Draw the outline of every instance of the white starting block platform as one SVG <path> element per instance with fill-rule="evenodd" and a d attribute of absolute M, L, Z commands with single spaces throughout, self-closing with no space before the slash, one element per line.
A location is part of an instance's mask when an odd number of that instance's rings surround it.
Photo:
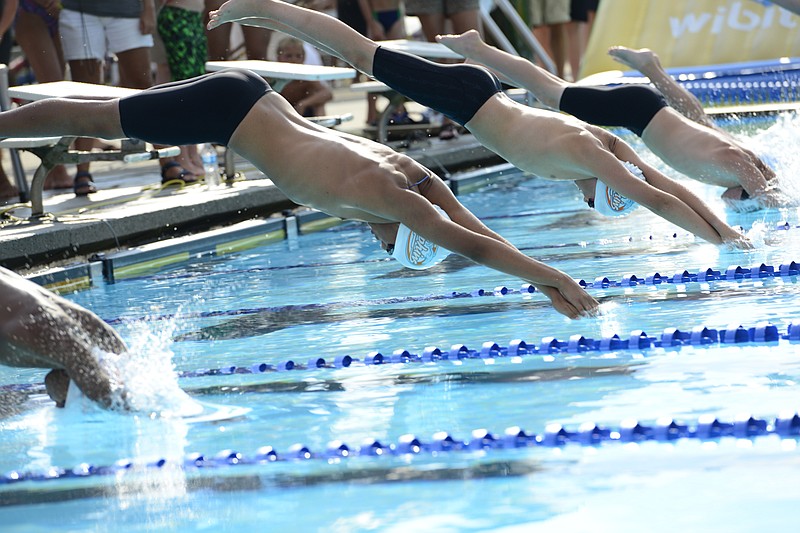
<path fill-rule="evenodd" d="M 392 40 L 376 41 L 376 44 L 389 49 L 408 53 L 430 59 L 449 59 L 464 60 L 463 56 L 460 55 L 443 45 L 435 42 L 401 39 Z"/>
<path fill-rule="evenodd" d="M 288 83 L 295 80 L 310 81 L 328 81 L 350 79 L 356 78 L 357 70 L 350 68 L 300 64 L 259 60 L 239 60 L 235 61 L 206 61 L 206 70 L 210 72 L 233 68 L 251 71 L 271 81 L 274 89 L 279 92 Z"/>

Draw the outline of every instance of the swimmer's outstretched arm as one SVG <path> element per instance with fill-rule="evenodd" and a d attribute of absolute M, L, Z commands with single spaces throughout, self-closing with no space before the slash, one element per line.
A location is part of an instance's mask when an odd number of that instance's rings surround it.
<path fill-rule="evenodd" d="M 93 313 L 56 295 L 10 271 L 0 268 L 0 363 L 15 367 L 49 368 L 63 371 L 87 397 L 105 407 L 112 407 L 113 386 L 111 377 L 96 358 L 94 348 L 122 354 L 126 349 L 124 342 L 114 330 Z M 47 381 L 48 391 L 57 403 L 63 402 L 69 380 L 60 379 L 54 382 L 55 374 L 50 373 Z"/>
<path fill-rule="evenodd" d="M 382 189 L 378 191 L 365 191 L 369 198 L 363 199 L 382 216 L 402 223 L 423 237 L 449 250 L 490 268 L 518 277 L 535 285 L 549 298 L 557 311 L 571 318 L 596 315 L 599 303 L 564 272 L 544 264 L 522 253 L 507 241 L 478 222 L 474 223 L 465 215 L 466 209 L 455 199 L 424 197 L 412 191 L 401 189 Z M 438 215 L 432 204 L 432 200 L 441 206 L 453 220 L 448 220 Z"/>
<path fill-rule="evenodd" d="M 469 231 L 495 240 L 511 249 L 511 254 L 515 255 L 521 253 L 516 247 L 500 235 L 490 229 L 471 212 L 460 203 L 450 188 L 441 181 L 438 177 L 434 176 L 431 181 L 431 187 L 425 191 L 424 195 L 430 202 L 443 208 L 453 222 Z M 573 318 L 576 307 L 569 302 L 556 287 L 533 282 L 531 283 L 550 300 L 555 309 L 564 314 Z M 580 296 L 586 293 L 581 288 Z M 595 312 L 591 311 L 586 314 L 592 314 Z"/>
<path fill-rule="evenodd" d="M 610 143 L 611 150 L 620 161 L 630 162 L 641 169 L 649 185 L 666 194 L 659 200 L 650 203 L 650 194 L 645 193 L 645 197 L 638 198 L 636 193 L 628 196 L 675 224 L 686 229 L 710 242 L 717 244 L 729 244 L 743 248 L 753 247 L 745 236 L 733 228 L 715 214 L 706 203 L 685 186 L 671 179 L 653 167 L 644 162 L 630 146 L 616 136 Z M 638 180 L 633 185 L 638 189 L 645 185 Z"/>

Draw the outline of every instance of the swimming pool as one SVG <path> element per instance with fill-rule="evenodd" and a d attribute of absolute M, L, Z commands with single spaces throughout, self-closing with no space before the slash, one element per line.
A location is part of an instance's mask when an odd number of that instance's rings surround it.
<path fill-rule="evenodd" d="M 169 395 L 177 383 L 194 399 L 217 406 L 220 420 L 133 416 L 94 411 L 56 410 L 41 393 L 42 371 L 0 368 L 5 416 L 0 422 L 0 521 L 6 530 L 82 530 L 115 527 L 130 530 L 400 531 L 538 530 L 671 530 L 681 528 L 741 531 L 787 525 L 796 516 L 797 427 L 800 369 L 797 302 L 800 220 L 797 207 L 726 216 L 751 232 L 757 249 L 745 252 L 706 245 L 640 209 L 625 219 L 605 220 L 585 208 L 574 186 L 516 175 L 460 197 L 471 210 L 526 253 L 599 287 L 589 289 L 603 301 L 605 313 L 597 319 L 570 321 L 553 311 L 542 296 L 523 289 L 521 281 L 452 257 L 430 272 L 403 271 L 380 250 L 364 225 L 352 223 L 228 256 L 196 258 L 158 273 L 125 279 L 67 296 L 111 322 L 133 348 L 140 387 Z M 786 146 L 797 146 L 800 123 L 789 115 L 774 126 L 749 126 L 741 131 L 776 159 L 787 176 L 797 175 L 797 162 Z M 693 187 L 720 212 L 719 189 Z M 537 353 L 508 354 L 524 339 Z"/>

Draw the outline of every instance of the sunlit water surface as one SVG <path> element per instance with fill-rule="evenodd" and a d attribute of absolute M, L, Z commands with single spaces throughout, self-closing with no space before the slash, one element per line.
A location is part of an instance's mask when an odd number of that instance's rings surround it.
<path fill-rule="evenodd" d="M 139 415 L 102 412 L 78 402 L 58 411 L 42 393 L 4 391 L 0 438 L 0 471 L 40 472 L 83 464 L 108 465 L 125 458 L 141 464 L 167 458 L 166 466 L 111 476 L 21 482 L 0 487 L 0 521 L 5 531 L 105 530 L 112 525 L 123 530 L 420 531 L 542 531 L 695 530 L 749 531 L 786 525 L 797 518 L 799 459 L 795 441 L 772 438 L 632 444 L 610 443 L 597 447 L 533 448 L 450 454 L 298 461 L 198 470 L 178 466 L 185 453 L 198 452 L 211 456 L 227 448 L 251 457 L 260 446 L 271 445 L 280 453 L 298 442 L 320 452 L 334 439 L 356 448 L 367 438 L 391 444 L 410 432 L 426 442 L 439 430 L 465 440 L 479 427 L 499 434 L 512 425 L 540 434 L 552 422 L 575 428 L 586 421 L 617 428 L 627 418 L 649 423 L 666 416 L 692 423 L 706 414 L 730 421 L 744 412 L 766 420 L 799 409 L 800 349 L 793 343 L 622 351 L 508 359 L 323 369 L 177 378 L 177 372 L 324 358 L 329 362 L 345 354 L 361 360 L 374 350 L 388 355 L 400 347 L 419 354 L 425 347 L 464 344 L 477 350 L 487 340 L 504 346 L 518 337 L 536 345 L 547 335 L 564 340 L 577 333 L 594 339 L 639 330 L 658 336 L 666 328 L 749 326 L 768 320 L 784 331 L 793 318 L 799 290 L 795 277 L 592 290 L 605 309 L 600 318 L 571 321 L 554 312 L 540 294 L 449 298 L 452 294 L 521 286 L 522 281 L 454 257 L 429 272 L 404 271 L 381 251 L 364 225 L 350 224 L 232 256 L 194 261 L 165 272 L 67 296 L 114 324 L 133 350 L 120 371 L 141 401 Z M 605 220 L 586 208 L 574 186 L 519 175 L 460 198 L 472 211 L 527 254 L 585 280 L 726 268 L 732 265 L 778 265 L 800 259 L 800 229 L 776 230 L 778 222 L 800 223 L 796 206 L 741 214 L 724 210 L 717 189 L 686 182 L 731 223 L 746 228 L 757 247 L 750 252 L 719 248 L 700 241 L 642 209 L 623 219 Z M 732 124 L 738 134 L 777 165 L 787 190 L 798 190 L 800 129 L 797 116 L 785 116 L 776 123 Z M 0 384 L 41 384 L 44 371 L 1 368 Z M 672 176 L 636 139 L 627 138 L 651 162 Z"/>

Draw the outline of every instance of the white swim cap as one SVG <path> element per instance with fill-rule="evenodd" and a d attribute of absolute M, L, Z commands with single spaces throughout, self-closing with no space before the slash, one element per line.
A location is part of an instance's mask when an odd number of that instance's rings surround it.
<path fill-rule="evenodd" d="M 602 182 L 598 179 L 596 185 L 594 202 L 594 206 L 597 212 L 605 216 L 614 217 L 618 217 L 627 215 L 639 206 L 636 202 L 622 195 Z M 644 181 L 646 181 L 642 171 L 635 165 L 629 162 L 623 162 L 623 165 L 635 176 Z"/>
<path fill-rule="evenodd" d="M 411 231 L 408 227 L 403 224 L 399 224 L 397 235 L 392 256 L 395 259 L 407 268 L 418 270 L 428 269 L 445 259 L 451 252 Z M 444 217 L 449 220 L 449 217 L 439 206 L 435 205 L 433 207 Z"/>

